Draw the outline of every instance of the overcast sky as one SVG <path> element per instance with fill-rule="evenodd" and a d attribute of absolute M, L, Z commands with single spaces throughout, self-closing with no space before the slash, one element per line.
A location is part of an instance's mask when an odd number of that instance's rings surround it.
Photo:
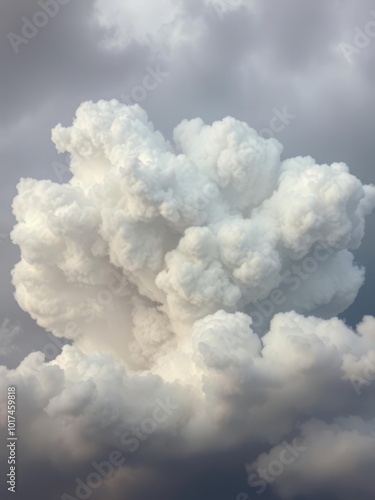
<path fill-rule="evenodd" d="M 124 105 L 140 103 L 153 127 L 195 163 L 208 158 L 222 134 L 247 137 L 238 122 L 245 122 L 265 139 L 274 138 L 282 144 L 281 160 L 310 155 L 318 166 L 343 161 L 358 180 L 339 209 L 348 213 L 362 195 L 361 186 L 374 183 L 375 49 L 375 7 L 371 0 L 136 0 L 88 0 L 57 2 L 42 1 L 14 0 L 2 6 L 0 51 L 2 74 L 0 226 L 1 280 L 0 303 L 1 363 L 12 369 L 32 351 L 41 351 L 49 340 L 46 330 L 54 332 L 63 342 L 75 343 L 74 337 L 62 333 L 54 312 L 68 307 L 69 290 L 35 277 L 45 264 L 49 274 L 55 246 L 44 253 L 43 221 L 29 223 L 29 241 L 21 228 L 11 241 L 10 233 L 16 222 L 11 206 L 21 177 L 66 184 L 72 176 L 64 167 L 75 157 L 76 189 L 86 192 L 102 177 L 100 159 L 84 165 L 80 132 L 96 145 L 103 140 L 106 120 L 120 120 L 121 108 L 83 108 L 81 122 L 74 131 L 56 130 L 53 144 L 50 131 L 58 124 L 70 127 L 82 102 L 115 99 Z M 264 350 L 260 372 L 247 379 L 260 386 L 259 390 L 241 389 L 245 374 L 241 352 L 232 368 L 220 374 L 218 358 L 207 355 L 205 379 L 207 402 L 199 404 L 188 388 L 195 385 L 176 370 L 175 376 L 147 365 L 154 354 L 136 351 L 141 368 L 149 371 L 141 381 L 132 381 L 140 401 L 132 414 L 134 418 L 150 414 L 145 400 L 170 397 L 178 406 L 171 425 L 133 461 L 92 494 L 93 499 L 147 498 L 245 500 L 258 497 L 256 488 L 247 483 L 249 473 L 261 465 L 265 453 L 278 457 L 280 443 L 315 436 L 307 457 L 285 469 L 276 488 L 269 484 L 260 498 L 326 500 L 373 497 L 375 487 L 369 470 L 374 466 L 375 454 L 367 445 L 374 428 L 369 423 L 374 410 L 369 387 L 358 396 L 331 367 L 349 354 L 342 346 L 332 353 L 322 332 L 310 378 L 306 376 L 305 398 L 298 399 L 302 386 L 285 393 L 290 402 L 269 402 L 264 415 L 259 411 L 246 426 L 241 414 L 247 403 L 262 399 L 276 379 L 289 383 L 294 378 L 285 367 L 273 373 L 271 348 Z M 74 496 L 76 477 L 86 478 L 92 470 L 92 460 L 105 460 L 115 443 L 100 430 L 100 440 L 89 413 L 101 415 L 106 384 L 116 384 L 104 368 L 113 361 L 101 359 L 79 362 L 79 354 L 69 351 L 59 367 L 78 366 L 71 380 L 83 384 L 73 395 L 47 363 L 40 367 L 34 383 L 4 369 L 2 378 L 19 382 L 19 411 L 28 414 L 38 437 L 42 426 L 49 426 L 43 439 L 32 441 L 23 427 L 24 445 L 19 445 L 17 498 L 60 499 L 64 493 Z M 375 217 L 368 215 L 363 240 L 353 227 L 346 243 L 337 243 L 336 249 L 353 251 L 356 265 L 366 268 L 364 285 L 356 267 L 337 257 L 334 299 L 320 302 L 311 295 L 312 308 L 290 296 L 285 307 L 326 319 L 339 314 L 353 329 L 365 316 L 373 314 L 375 267 L 373 256 Z M 156 283 L 169 298 L 171 336 L 190 336 L 176 323 L 195 302 L 182 306 L 175 297 L 181 292 L 171 275 L 179 272 L 190 241 L 179 248 Z M 135 138 L 125 153 L 134 158 L 142 149 L 163 151 L 158 139 L 139 125 L 144 119 L 140 110 L 127 118 L 125 133 Z M 57 200 L 77 195 L 35 183 L 18 203 L 19 222 L 33 204 L 44 198 L 47 212 Z M 309 184 L 295 179 L 296 190 L 284 191 L 264 209 L 289 223 L 295 199 Z M 122 269 L 132 285 L 152 302 L 160 301 L 144 292 L 149 275 L 132 277 L 115 247 L 106 261 L 97 242 L 104 273 L 112 266 Z M 106 352 L 106 334 L 115 353 L 121 346 L 117 329 L 98 334 L 95 327 L 91 340 L 81 341 L 82 356 L 93 356 L 93 347 Z M 116 197 L 116 180 L 111 179 L 93 194 L 102 215 L 116 211 L 120 203 L 104 201 L 105 195 Z M 222 413 L 229 404 L 227 419 L 215 424 L 222 439 L 205 433 L 207 408 L 215 404 Z M 366 341 L 347 340 L 363 357 L 373 351 L 374 324 L 370 322 L 359 329 Z M 243 290 L 243 300 L 195 312 L 194 321 L 223 309 L 228 313 L 249 312 Z M 195 121 L 172 132 L 184 120 L 201 119 L 207 126 L 230 115 L 236 120 L 194 139 L 200 126 Z M 346 219 L 337 219 L 323 231 L 326 239 L 349 232 Z M 249 217 L 251 207 L 237 206 L 230 196 L 216 212 L 233 216 L 237 208 Z M 316 324 L 288 318 L 282 328 L 320 331 Z M 326 293 L 328 268 L 314 282 L 314 297 Z M 20 259 L 20 246 L 32 268 L 19 270 L 12 283 L 11 271 Z M 102 225 L 100 233 L 111 248 L 116 221 Z M 97 402 L 70 410 L 60 410 L 70 400 L 84 400 L 87 395 Z M 165 229 L 165 251 L 175 248 L 170 219 Z M 276 321 L 268 340 L 288 352 L 288 345 L 276 340 L 279 330 Z M 229 373 L 238 383 L 238 394 L 222 387 Z M 271 198 L 277 176 L 271 172 L 263 199 Z M 287 259 L 303 258 L 312 248 L 304 252 L 297 242 Z M 258 142 L 269 162 L 277 146 Z M 93 362 L 93 377 L 103 377 L 101 390 L 91 380 L 86 367 Z M 325 457 L 324 441 L 331 444 L 331 463 Z M 316 217 L 323 217 L 331 208 L 317 206 Z M 163 336 L 159 349 L 166 354 L 170 346 Z M 82 228 L 82 240 L 89 240 L 94 232 Z M 326 182 L 340 183 L 344 192 L 347 181 L 335 178 Z M 233 315 L 233 331 L 244 328 Z M 209 332 L 209 320 L 195 329 Z M 50 455 L 48 448 L 61 446 L 61 452 Z M 44 400 L 34 408 L 28 397 Z M 263 188 L 260 184 L 251 195 L 255 199 Z M 115 361 L 127 365 L 127 353 Z M 244 427 L 254 425 L 256 439 Z M 90 284 L 101 283 L 93 271 Z M 76 422 L 64 435 L 69 418 Z M 343 324 L 336 329 L 347 339 Z M 303 430 L 296 432 L 296 421 L 301 421 Z M 203 435 L 204 447 L 193 435 Z M 119 391 L 129 386 L 121 379 Z M 238 427 L 238 432 L 227 431 L 227 426 Z M 72 270 L 66 283 L 76 279 Z M 288 237 L 275 244 L 275 252 Z M 179 365 L 179 358 L 173 357 L 172 366 Z M 270 377 L 259 381 L 267 369 Z M 81 452 L 74 453 L 74 439 Z M 130 169 L 124 182 L 131 183 Z M 337 328 L 333 323 L 320 330 Z M 272 258 L 263 265 L 272 268 Z M 361 435 L 356 441 L 352 429 Z"/>

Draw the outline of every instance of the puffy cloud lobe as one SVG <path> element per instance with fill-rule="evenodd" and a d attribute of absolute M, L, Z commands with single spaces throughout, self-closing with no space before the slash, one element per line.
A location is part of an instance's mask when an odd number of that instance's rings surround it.
<path fill-rule="evenodd" d="M 374 190 L 367 187 L 362 186 L 359 180 L 350 174 L 347 165 L 340 163 L 335 163 L 330 166 L 326 165 L 316 165 L 312 157 L 289 159 L 283 162 L 280 178 L 279 188 L 266 205 L 274 214 L 281 229 L 281 238 L 285 247 L 295 252 L 296 256 L 303 257 L 315 243 L 324 243 L 334 248 L 340 248 L 357 249 L 364 234 L 364 222 L 363 217 L 369 213 L 370 207 L 374 208 L 375 196 Z M 290 200 L 289 204 L 284 202 Z"/>
<path fill-rule="evenodd" d="M 77 464 L 104 457 L 109 449 L 119 449 L 142 467 L 144 457 L 148 466 L 159 461 L 161 457 L 198 456 L 202 453 L 240 448 L 246 443 L 255 450 L 260 446 L 270 449 L 266 454 L 249 456 L 255 461 L 249 471 L 262 467 L 279 455 L 283 442 L 293 436 L 301 436 L 300 445 L 307 447 L 301 457 L 285 469 L 285 474 L 273 485 L 286 497 L 303 493 L 306 485 L 301 479 L 306 477 L 310 492 L 321 482 L 335 492 L 343 459 L 346 473 L 355 481 L 361 476 L 361 462 L 375 460 L 374 449 L 370 445 L 374 429 L 372 410 L 375 387 L 369 384 L 359 400 L 352 383 L 369 362 L 375 363 L 375 318 L 367 317 L 355 332 L 338 319 L 324 320 L 313 317 L 306 318 L 293 312 L 276 315 L 268 332 L 261 340 L 250 328 L 251 319 L 243 313 L 228 313 L 220 311 L 195 322 L 190 335 L 159 359 L 155 372 L 132 373 L 100 351 L 86 355 L 75 346 L 66 346 L 55 360 L 45 363 L 40 353 L 32 353 L 15 371 L 1 367 L 1 386 L 16 385 L 20 403 L 19 426 L 24 448 L 24 460 L 34 460 L 33 447 L 38 436 L 42 439 L 36 459 L 47 457 L 62 465 L 72 460 Z M 167 420 L 155 428 L 147 441 L 142 442 L 142 453 L 133 456 L 128 444 L 121 436 L 133 436 L 134 427 L 153 415 L 159 401 L 171 407 Z M 370 491 L 370 478 L 365 473 L 364 493 Z M 343 446 L 351 450 L 347 459 L 342 458 Z M 330 467 L 319 466 L 319 454 Z M 1 407 L 2 416 L 6 414 L 6 404 Z M 333 446 L 326 446 L 330 438 Z M 353 406 L 357 412 L 353 417 Z"/>
<path fill-rule="evenodd" d="M 241 210 L 253 208 L 270 196 L 276 187 L 280 166 L 280 155 L 282 151 L 281 143 L 273 139 L 267 140 L 262 138 L 245 123 L 228 117 L 223 120 L 215 123 L 211 126 L 205 125 L 201 119 L 185 120 L 174 130 L 174 139 L 178 148 L 210 175 L 222 189 L 226 199 L 230 201 L 232 206 Z"/>
<path fill-rule="evenodd" d="M 354 264 L 353 254 L 346 250 L 342 250 L 335 253 L 330 249 L 318 246 L 300 261 L 289 260 L 285 263 L 281 272 L 282 280 L 278 287 L 274 289 L 266 299 L 250 303 L 246 308 L 246 312 L 254 319 L 254 326 L 262 326 L 262 330 L 276 312 L 293 310 L 308 314 L 313 310 L 317 316 L 328 318 L 345 310 L 345 304 L 350 304 L 355 300 L 358 290 L 364 282 L 364 269 Z"/>
<path fill-rule="evenodd" d="M 323 271 L 317 270 L 323 294 L 317 287 L 318 279 L 312 279 L 299 296 L 294 297 L 287 303 L 297 311 L 310 312 L 323 307 L 326 315 L 344 310 L 354 299 L 362 280 L 362 272 L 352 263 L 350 255 L 338 252 L 358 247 L 363 236 L 364 216 L 370 212 L 375 202 L 374 187 L 362 185 L 343 164 L 316 165 L 311 158 L 296 158 L 280 162 L 281 146 L 276 140 L 262 138 L 246 124 L 229 117 L 207 126 L 199 119 L 182 122 L 174 131 L 175 147 L 156 131 L 139 105 L 125 106 L 113 100 L 83 103 L 79 108 L 72 126 L 64 129 L 60 124 L 53 130 L 52 137 L 59 151 L 70 153 L 73 177 L 68 184 L 60 185 L 47 181 L 22 180 L 13 206 L 18 222 L 13 232 L 13 241 L 21 246 L 22 260 L 13 272 L 17 301 L 42 325 L 58 335 L 70 338 L 89 335 L 97 318 L 82 312 L 81 302 L 92 308 L 95 296 L 110 286 L 116 271 L 125 281 L 124 294 L 146 297 L 160 306 L 169 319 L 171 331 L 185 331 L 194 320 L 223 308 L 228 311 L 251 310 L 251 304 L 266 298 L 274 288 L 282 284 L 284 274 L 294 260 L 302 259 L 318 245 L 324 245 L 334 252 Z M 116 296 L 110 303 L 109 310 L 118 309 L 122 300 Z M 134 340 L 131 328 L 126 328 L 127 342 Z M 126 326 L 130 324 L 128 311 L 122 315 Z"/>
<path fill-rule="evenodd" d="M 373 478 L 370 471 L 375 462 L 374 448 L 375 440 L 375 419 L 364 420 L 359 417 L 350 416 L 335 418 L 331 424 L 314 418 L 301 425 L 298 438 L 290 444 L 286 441 L 274 447 L 267 453 L 262 454 L 256 461 L 247 466 L 250 484 L 254 487 L 259 487 L 264 491 L 267 487 L 267 482 L 274 487 L 280 498 L 294 498 L 302 494 L 306 495 L 315 492 L 324 491 L 340 499 L 346 499 L 360 494 L 362 498 L 371 498 L 373 494 Z M 261 475 L 265 474 L 266 480 L 258 480 Z"/>

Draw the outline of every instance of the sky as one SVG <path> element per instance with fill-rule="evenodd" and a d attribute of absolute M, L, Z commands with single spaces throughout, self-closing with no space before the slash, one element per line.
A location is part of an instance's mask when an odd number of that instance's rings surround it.
<path fill-rule="evenodd" d="M 95 500 L 145 499 L 222 500 L 340 500 L 373 498 L 374 438 L 375 323 L 373 305 L 375 269 L 373 247 L 375 194 L 373 170 L 375 11 L 372 1 L 326 0 L 80 0 L 16 0 L 2 7 L 0 50 L 2 66 L 1 104 L 0 271 L 0 439 L 7 443 L 7 387 L 16 387 L 17 425 L 17 498 L 48 500 L 88 498 Z M 8 448 L 0 453 L 1 471 L 9 471 Z M 1 487 L 8 496 L 6 477 L 2 472 Z"/>

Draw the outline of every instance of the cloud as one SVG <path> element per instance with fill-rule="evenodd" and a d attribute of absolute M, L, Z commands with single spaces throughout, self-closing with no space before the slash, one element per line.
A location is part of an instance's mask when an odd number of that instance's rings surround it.
<path fill-rule="evenodd" d="M 347 499 L 351 496 L 361 494 L 361 498 L 370 498 L 373 493 L 373 481 L 367 465 L 374 463 L 375 458 L 373 451 L 375 440 L 375 419 L 363 421 L 359 416 L 338 417 L 328 424 L 317 419 L 312 419 L 301 426 L 298 441 L 291 443 L 286 442 L 271 449 L 269 453 L 262 454 L 255 462 L 247 467 L 249 474 L 249 484 L 259 493 L 263 492 L 273 484 L 280 498 L 294 498 L 302 494 L 318 493 L 326 491 L 340 499 Z"/>
<path fill-rule="evenodd" d="M 345 310 L 354 299 L 363 281 L 363 271 L 355 265 L 349 251 L 358 248 L 364 233 L 364 220 L 375 204 L 375 187 L 362 185 L 345 164 L 319 165 L 310 157 L 280 160 L 282 146 L 274 139 L 264 139 L 246 124 L 229 117 L 207 126 L 199 119 L 182 122 L 174 131 L 174 145 L 156 131 L 139 105 L 127 106 L 114 100 L 82 103 L 72 127 L 55 126 L 52 137 L 59 152 L 69 152 L 73 178 L 66 184 L 22 179 L 13 206 L 18 223 L 12 233 L 13 242 L 21 247 L 22 259 L 12 272 L 18 303 L 42 326 L 58 336 L 81 338 L 94 345 L 111 311 L 111 338 L 132 341 L 131 300 L 123 307 L 124 294 L 155 308 L 161 322 L 177 335 L 189 329 L 195 320 L 220 309 L 249 311 L 257 301 L 264 299 L 281 284 L 290 268 L 314 252 L 319 244 L 331 250 L 329 259 L 305 285 L 299 294 L 288 294 L 289 308 L 310 313 L 324 306 L 325 316 Z M 172 334 L 163 337 L 155 331 L 158 342 L 140 341 L 148 351 L 153 344 L 156 353 Z M 127 346 L 112 345 L 116 353 L 128 360 Z M 89 312 L 97 302 L 96 313 Z"/>
<path fill-rule="evenodd" d="M 257 466 L 280 452 L 280 444 L 301 434 L 303 441 L 323 428 L 332 433 L 331 424 L 342 426 L 343 441 L 354 448 L 353 460 L 343 465 L 347 477 L 358 483 L 362 456 L 375 459 L 361 437 L 372 426 L 373 369 L 375 365 L 374 318 L 366 317 L 355 332 L 334 316 L 351 304 L 363 282 L 363 270 L 354 263 L 352 251 L 359 247 L 364 234 L 364 219 L 375 206 L 375 186 L 361 184 L 344 163 L 320 164 L 310 157 L 281 159 L 282 145 L 275 139 L 264 139 L 245 123 L 228 117 L 208 125 L 198 118 L 181 122 L 174 130 L 173 142 L 165 139 L 138 105 L 126 106 L 115 100 L 81 103 L 71 127 L 55 126 L 51 135 L 59 153 L 70 153 L 72 178 L 65 184 L 22 178 L 12 207 L 17 221 L 10 237 L 20 247 L 21 259 L 13 271 L 16 300 L 42 327 L 72 341 L 54 360 L 46 362 L 41 352 L 28 355 L 14 371 L 1 366 L 1 385 L 16 385 L 19 407 L 19 427 L 24 463 L 49 460 L 59 481 L 74 470 L 85 483 L 93 461 L 109 458 L 111 451 L 120 450 L 126 462 L 102 488 L 109 488 L 114 499 L 126 488 L 121 479 L 134 471 L 134 482 L 143 472 L 162 484 L 168 460 L 189 461 L 220 453 L 224 464 L 235 450 L 244 461 Z M 321 477 L 326 490 L 342 492 L 337 480 L 340 467 L 313 471 L 309 465 L 324 444 L 316 440 L 305 456 L 286 470 L 291 483 L 278 482 L 270 486 L 291 497 L 304 492 L 298 477 Z M 272 304 L 271 322 L 256 327 L 254 309 Z M 325 454 L 335 460 L 339 449 L 333 445 Z M 285 300 L 275 300 L 277 288 Z"/>
<path fill-rule="evenodd" d="M 244 458 L 255 460 L 248 470 L 249 474 L 277 459 L 284 442 L 292 443 L 298 437 L 298 446 L 306 447 L 299 459 L 285 467 L 285 473 L 266 487 L 273 488 L 287 498 L 323 487 L 328 491 L 339 492 L 344 488 L 339 472 L 345 470 L 345 476 L 367 499 L 371 483 L 370 470 L 363 471 L 361 463 L 375 460 L 371 441 L 375 429 L 372 408 L 375 386 L 369 382 L 359 399 L 354 383 L 368 373 L 368 362 L 375 366 L 374 318 L 367 318 L 356 333 L 338 319 L 324 320 L 312 317 L 304 317 L 294 312 L 278 314 L 273 318 L 269 332 L 261 339 L 251 330 L 251 319 L 244 314 L 219 311 L 196 322 L 189 336 L 161 359 L 155 372 L 128 372 L 123 365 L 114 363 L 110 356 L 100 352 L 85 354 L 75 346 L 66 346 L 55 360 L 44 363 L 40 353 L 35 353 L 26 358 L 16 370 L 2 369 L 2 385 L 16 385 L 19 403 L 18 435 L 22 443 L 24 464 L 47 459 L 56 465 L 55 473 L 68 470 L 74 465 L 84 481 L 90 470 L 86 465 L 109 458 L 111 451 L 118 450 L 123 458 L 124 474 L 129 467 L 139 471 L 146 467 L 164 474 L 162 464 L 171 460 L 198 460 L 208 453 L 241 452 L 245 443 L 248 448 Z M 342 454 L 343 447 L 351 451 L 345 460 Z M 72 480 L 71 491 L 76 486 Z"/>

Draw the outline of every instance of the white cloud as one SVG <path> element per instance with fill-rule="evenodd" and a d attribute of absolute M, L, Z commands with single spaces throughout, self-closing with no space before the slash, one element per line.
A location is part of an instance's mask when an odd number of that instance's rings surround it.
<path fill-rule="evenodd" d="M 136 459 L 139 467 L 151 467 L 160 456 L 182 456 L 240 448 L 244 444 L 273 447 L 295 432 L 295 423 L 318 415 L 328 425 L 332 417 L 348 418 L 359 399 L 355 384 L 363 386 L 355 423 L 369 421 L 373 393 L 368 366 L 375 363 L 374 318 L 367 317 L 355 333 L 337 318 L 325 319 L 297 314 L 314 312 L 328 318 L 345 309 L 354 299 L 363 281 L 363 271 L 354 264 L 350 250 L 359 247 L 364 231 L 364 218 L 375 205 L 375 187 L 361 185 L 344 164 L 318 165 L 311 157 L 280 160 L 282 148 L 277 140 L 262 138 L 246 124 L 229 117 L 207 126 L 199 119 L 183 122 L 175 129 L 173 145 L 154 129 L 145 112 L 138 105 L 128 107 L 114 100 L 82 103 L 71 127 L 56 126 L 51 135 L 60 152 L 70 152 L 73 177 L 67 184 L 21 179 L 13 206 L 17 222 L 11 236 L 21 251 L 21 260 L 12 272 L 17 301 L 44 328 L 73 340 L 56 359 L 46 364 L 39 353 L 30 354 L 15 371 L 1 367 L 1 385 L 16 385 L 25 407 L 19 421 L 28 460 L 39 437 L 38 458 L 47 457 L 64 467 L 72 460 L 79 465 L 119 446 L 118 439 L 153 412 L 157 400 L 170 401 L 174 408 L 167 425 L 157 429 L 144 445 L 144 452 Z M 285 281 L 284 274 L 297 265 L 306 267 L 308 258 L 317 267 L 296 287 L 285 290 L 285 302 L 271 312 L 290 311 L 275 315 L 262 339 L 251 328 L 252 320 L 248 313 Z M 319 258 L 318 248 L 327 250 L 324 259 Z M 325 481 L 336 482 L 334 470 Z"/>

